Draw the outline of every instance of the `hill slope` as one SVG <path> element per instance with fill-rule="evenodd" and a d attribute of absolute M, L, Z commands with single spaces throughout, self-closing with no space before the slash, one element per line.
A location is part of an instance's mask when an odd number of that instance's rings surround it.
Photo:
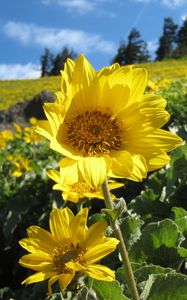
<path fill-rule="evenodd" d="M 43 90 L 48 90 L 51 92 L 55 92 L 60 90 L 60 76 L 51 76 L 53 77 L 35 79 L 21 80 L 8 80 L 0 81 L 0 109 L 6 109 L 12 105 L 22 101 L 25 99 L 28 99 L 39 93 Z M 173 80 L 178 80 L 186 76 L 187 76 L 187 58 L 183 60 L 171 60 L 159 62 L 152 62 L 144 64 L 136 65 L 137 66 L 143 67 L 147 68 L 149 75 L 149 79 L 154 80 L 161 79 L 165 78 Z"/>

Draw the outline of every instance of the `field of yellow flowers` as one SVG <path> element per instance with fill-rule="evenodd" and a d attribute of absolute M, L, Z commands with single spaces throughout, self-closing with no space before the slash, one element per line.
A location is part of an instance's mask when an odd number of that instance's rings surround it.
<path fill-rule="evenodd" d="M 34 96 L 39 93 L 43 90 L 47 90 L 51 92 L 55 92 L 60 90 L 60 77 L 54 76 L 50 77 L 30 80 L 8 80 L 0 81 L 0 109 L 6 109 L 12 105 L 16 104 L 17 102 L 21 102 L 25 99 L 30 99 Z M 168 60 L 170 61 L 154 62 L 147 63 L 145 64 L 141 64 L 141 67 L 145 67 L 149 73 L 149 79 L 152 81 L 162 81 L 165 79 L 172 81 L 181 79 L 187 76 L 187 60 Z"/>
<path fill-rule="evenodd" d="M 150 63 L 145 65 L 150 75 L 148 80 L 144 97 L 146 103 L 152 107 L 138 107 L 134 103 L 125 118 L 130 128 L 124 135 L 129 144 L 136 135 L 137 139 L 133 145 L 134 149 L 142 141 L 138 134 L 149 130 L 153 136 L 154 151 L 150 152 L 149 144 L 141 157 L 135 153 L 133 165 L 139 160 L 139 170 L 136 169 L 129 175 L 131 157 L 125 151 L 121 155 L 126 161 L 126 166 L 121 166 L 114 156 L 110 167 L 110 172 L 118 172 L 119 176 L 109 176 L 108 189 L 112 204 L 105 208 L 107 195 L 104 185 L 100 186 L 97 179 L 105 170 L 103 161 L 108 159 L 108 146 L 117 152 L 119 143 L 111 128 L 112 127 L 120 139 L 117 120 L 110 118 L 108 127 L 100 120 L 104 117 L 108 122 L 108 113 L 94 109 L 89 120 L 82 112 L 78 119 L 81 135 L 77 137 L 72 130 L 79 131 L 74 119 L 70 124 L 69 139 L 72 147 L 77 142 L 79 148 L 83 147 L 84 155 L 89 150 L 87 169 L 82 162 L 77 166 L 73 159 L 78 157 L 75 151 L 69 154 L 71 147 L 63 149 L 65 143 L 56 132 L 64 107 L 59 104 L 46 104 L 45 109 L 50 125 L 44 121 L 39 122 L 34 118 L 30 118 L 30 124 L 24 128 L 23 124 L 14 123 L 11 131 L 7 129 L 0 131 L 0 251 L 0 299 L 7 300 L 61 300 L 139 300 L 183 300 L 187 299 L 187 169 L 187 61 L 172 61 L 166 62 Z M 55 93 L 60 90 L 60 76 L 34 80 L 0 81 L 0 109 L 5 109 L 19 101 L 30 98 L 45 89 Z M 119 242 L 119 229 L 125 242 L 136 286 L 131 285 L 128 270 L 123 268 L 124 258 L 116 249 Z M 148 174 L 144 175 L 144 165 L 146 155 L 155 155 L 157 148 L 161 148 L 164 138 L 166 139 L 163 149 L 159 154 L 160 167 L 155 165 L 159 162 L 153 159 L 154 169 L 150 167 Z M 172 142 L 181 141 L 176 135 L 180 136 L 183 143 L 169 154 L 171 162 L 165 163 L 166 158 L 164 151 L 169 151 L 169 140 L 172 136 Z M 109 139 L 97 146 L 99 126 Z M 159 124 L 160 140 L 154 137 L 151 124 Z M 90 118 L 89 131 L 85 144 L 81 143 Z M 98 155 L 103 169 L 96 175 Z M 94 145 L 88 146 L 88 138 L 95 136 Z M 169 120 L 165 107 L 165 98 L 167 102 L 167 110 L 171 116 Z M 98 118 L 97 124 L 92 128 L 94 118 Z M 84 80 L 86 94 L 90 90 Z M 138 176 L 144 176 L 142 181 L 137 180 Z M 114 90 L 115 94 L 120 85 L 121 81 Z M 125 86 L 125 92 L 128 98 L 128 90 Z M 110 133 L 111 141 L 107 134 L 107 129 Z M 60 151 L 68 154 L 66 158 Z M 140 147 L 144 148 L 144 139 Z M 118 112 L 119 106 L 113 107 Z M 135 71 L 133 75 L 141 76 Z M 76 105 L 72 111 L 75 115 Z M 65 122 L 69 122 L 70 114 Z M 60 93 L 57 100 L 61 101 Z M 90 96 L 90 101 L 96 98 Z M 132 123 L 138 121 L 138 126 Z M 140 113 L 145 114 L 143 119 Z M 65 129 L 61 123 L 60 128 Z M 94 173 L 90 172 L 91 166 Z M 20 284 L 24 281 L 25 286 Z M 43 136 L 49 139 L 50 143 Z"/>

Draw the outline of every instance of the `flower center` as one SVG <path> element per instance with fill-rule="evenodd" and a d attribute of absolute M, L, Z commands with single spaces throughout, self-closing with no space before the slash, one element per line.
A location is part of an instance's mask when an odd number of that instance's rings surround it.
<path fill-rule="evenodd" d="M 72 270 L 68 268 L 65 264 L 70 261 L 74 262 L 78 262 L 83 265 L 84 263 L 83 256 L 85 252 L 85 251 L 81 249 L 79 245 L 75 246 L 74 244 L 68 245 L 66 244 L 62 246 L 54 248 L 54 249 L 52 253 L 52 259 L 59 273 L 72 273 Z"/>
<path fill-rule="evenodd" d="M 85 156 L 98 156 L 104 154 L 109 154 L 110 151 L 115 150 L 119 150 L 122 145 L 122 137 L 119 120 L 110 114 L 111 113 L 102 112 L 98 110 L 94 110 L 90 111 L 88 110 L 78 114 L 73 117 L 66 122 L 67 132 L 67 142 L 77 150 L 82 151 Z"/>

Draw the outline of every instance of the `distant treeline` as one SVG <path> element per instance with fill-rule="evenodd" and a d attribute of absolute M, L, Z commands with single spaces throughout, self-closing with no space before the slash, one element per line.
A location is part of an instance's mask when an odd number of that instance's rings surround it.
<path fill-rule="evenodd" d="M 185 19 L 181 27 L 180 27 L 174 22 L 172 18 L 168 17 L 164 19 L 163 31 L 158 43 L 158 47 L 155 52 L 156 56 L 155 61 L 161 61 L 166 59 L 175 58 L 179 58 L 187 55 L 187 19 Z M 118 62 L 121 65 L 140 63 L 151 61 L 150 55 L 148 50 L 147 43 L 142 39 L 139 31 L 134 27 L 129 34 L 126 42 L 125 40 L 121 41 L 117 52 L 112 60 L 112 63 Z M 74 59 L 78 56 L 72 49 L 68 49 L 68 47 L 64 47 L 61 52 L 55 55 L 51 53 L 49 49 L 45 49 L 44 54 L 42 55 L 40 60 L 41 64 L 41 77 L 56 75 L 60 75 L 60 70 L 63 70 L 65 63 L 68 57 Z"/>

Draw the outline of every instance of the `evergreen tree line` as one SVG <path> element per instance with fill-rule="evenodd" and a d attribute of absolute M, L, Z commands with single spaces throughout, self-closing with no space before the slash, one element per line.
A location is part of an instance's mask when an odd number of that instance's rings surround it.
<path fill-rule="evenodd" d="M 46 48 L 43 55 L 42 55 L 40 59 L 41 67 L 41 77 L 53 76 L 61 74 L 60 73 L 60 71 L 64 69 L 64 65 L 68 57 L 74 60 L 77 56 L 77 54 L 72 50 L 70 50 L 66 47 L 64 47 L 61 52 L 56 55 L 52 54 L 49 49 Z"/>
<path fill-rule="evenodd" d="M 166 59 L 175 58 L 179 58 L 187 55 L 187 19 L 185 19 L 181 27 L 180 27 L 174 22 L 172 18 L 168 17 L 164 19 L 164 22 L 162 36 L 159 38 L 158 47 L 155 53 L 156 55 L 155 61 L 161 61 Z M 118 62 L 121 66 L 122 65 L 147 62 L 151 60 L 147 45 L 147 43 L 142 39 L 139 31 L 134 27 L 128 35 L 127 41 L 121 41 L 117 52 L 112 61 L 112 63 Z M 61 70 L 64 68 L 64 64 L 68 57 L 74 59 L 78 56 L 73 50 L 70 50 L 66 47 L 64 47 L 61 52 L 56 55 L 52 54 L 49 49 L 45 49 L 44 53 L 41 57 L 41 75 L 42 77 L 55 75 L 59 75 Z"/>

